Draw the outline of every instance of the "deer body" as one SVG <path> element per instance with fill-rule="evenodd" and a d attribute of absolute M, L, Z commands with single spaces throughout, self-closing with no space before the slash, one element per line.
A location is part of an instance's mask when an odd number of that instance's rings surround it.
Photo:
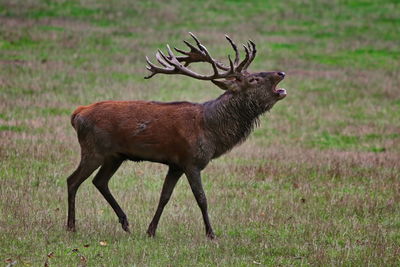
<path fill-rule="evenodd" d="M 195 155 L 194 151 L 197 147 L 199 140 L 204 139 L 203 112 L 201 105 L 186 102 L 176 103 L 163 103 L 139 101 L 106 101 L 78 108 L 73 115 L 72 124 L 78 132 L 78 136 L 88 134 L 92 136 L 92 146 L 102 158 L 106 156 L 121 157 L 136 161 L 149 161 L 163 163 L 169 165 L 173 164 L 183 166 L 193 160 L 190 155 Z"/>
<path fill-rule="evenodd" d="M 185 173 L 202 213 L 207 235 L 210 239 L 215 237 L 208 217 L 207 202 L 202 186 L 200 173 L 207 165 L 211 159 L 218 157 L 246 139 L 258 121 L 258 117 L 269 109 L 279 100 L 286 96 L 285 89 L 276 89 L 277 83 L 282 80 L 285 74 L 281 72 L 263 72 L 251 74 L 236 70 L 249 65 L 255 54 L 255 45 L 252 51 L 250 44 L 246 50 L 246 59 L 238 65 L 238 52 L 232 41 L 227 37 L 237 54 L 235 64 L 231 63 L 230 70 L 219 63 L 215 63 L 203 46 L 193 37 L 198 43 L 199 50 L 189 44 L 192 53 L 197 53 L 197 57 L 187 52 L 189 57 L 176 58 L 169 49 L 169 57 L 163 55 L 163 60 L 158 54 L 157 59 L 166 69 L 157 67 L 148 61 L 150 70 L 154 73 L 150 77 L 157 73 L 174 74 L 182 74 L 194 77 L 194 73 L 182 66 L 179 62 L 189 63 L 203 61 L 213 64 L 214 71 L 218 68 L 226 70 L 223 75 L 236 78 L 219 81 L 220 73 L 215 72 L 209 79 L 217 86 L 227 91 L 216 99 L 204 103 L 174 102 L 168 103 L 141 101 L 106 101 L 79 107 L 72 113 L 71 122 L 77 133 L 81 149 L 81 161 L 77 169 L 68 179 L 68 230 L 75 230 L 75 197 L 78 187 L 95 169 L 100 168 L 94 179 L 93 183 L 115 211 L 124 230 L 129 232 L 129 224 L 125 214 L 112 195 L 108 187 L 108 182 L 124 160 L 159 162 L 169 166 L 156 212 L 146 233 L 154 237 L 161 214 L 179 178 Z M 198 79 L 206 79 L 208 76 L 202 76 Z"/>

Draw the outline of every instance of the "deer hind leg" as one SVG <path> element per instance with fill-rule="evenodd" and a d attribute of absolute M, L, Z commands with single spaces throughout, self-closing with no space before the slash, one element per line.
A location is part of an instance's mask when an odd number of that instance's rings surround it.
<path fill-rule="evenodd" d="M 168 202 L 170 198 L 174 188 L 180 177 L 181 177 L 183 173 L 184 172 L 179 169 L 170 166 L 166 177 L 163 186 L 158 206 L 155 214 L 148 228 L 147 233 L 150 237 L 156 236 L 155 235 L 155 234 L 158 224 L 160 218 L 162 213 L 165 206 Z"/>
<path fill-rule="evenodd" d="M 80 185 L 102 164 L 101 159 L 82 154 L 81 162 L 76 170 L 67 178 L 68 194 L 68 212 L 67 229 L 70 231 L 75 231 L 75 203 L 76 193 Z"/>
<path fill-rule="evenodd" d="M 94 178 L 93 183 L 110 205 L 113 209 L 118 217 L 124 231 L 130 233 L 129 227 L 129 223 L 126 215 L 117 202 L 111 193 L 109 189 L 108 184 L 110 179 L 114 174 L 120 166 L 123 161 L 121 158 L 109 158 L 104 161 L 104 163 Z"/>

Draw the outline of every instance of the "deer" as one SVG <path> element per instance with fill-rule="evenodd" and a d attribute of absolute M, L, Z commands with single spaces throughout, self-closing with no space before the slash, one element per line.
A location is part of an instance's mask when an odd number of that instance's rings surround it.
<path fill-rule="evenodd" d="M 189 47 L 188 51 L 173 47 L 181 55 L 176 55 L 167 43 L 167 55 L 159 49 L 156 55 L 157 64 L 152 63 L 146 55 L 147 68 L 150 73 L 145 79 L 151 79 L 155 74 L 182 75 L 199 80 L 210 81 L 225 92 L 217 98 L 203 103 L 140 101 L 105 101 L 78 107 L 71 116 L 71 123 L 76 132 L 81 150 L 81 158 L 77 169 L 67 178 L 68 194 L 68 210 L 67 229 L 75 232 L 75 199 L 78 188 L 95 170 L 99 169 L 92 182 L 115 212 L 124 231 L 130 233 L 129 223 L 126 215 L 110 191 L 108 184 L 111 178 L 124 161 L 129 160 L 136 162 L 145 161 L 166 164 L 168 168 L 155 214 L 147 229 L 147 236 L 154 237 L 164 208 L 168 202 L 179 179 L 185 174 L 193 194 L 201 211 L 207 237 L 212 240 L 216 237 L 210 222 L 206 196 L 202 185 L 201 172 L 211 160 L 219 157 L 244 141 L 259 123 L 259 117 L 271 109 L 277 101 L 284 99 L 287 94 L 285 89 L 276 87 L 284 78 L 286 73 L 279 71 L 249 73 L 247 69 L 256 56 L 256 44 L 251 40 L 243 44 L 245 56 L 242 61 L 236 44 L 226 34 L 225 37 L 235 53 L 234 60 L 228 55 L 228 65 L 213 58 L 207 49 L 193 33 L 189 33 L 195 42 L 183 41 Z M 193 63 L 206 63 L 211 65 L 212 74 L 201 74 L 188 67 Z"/>

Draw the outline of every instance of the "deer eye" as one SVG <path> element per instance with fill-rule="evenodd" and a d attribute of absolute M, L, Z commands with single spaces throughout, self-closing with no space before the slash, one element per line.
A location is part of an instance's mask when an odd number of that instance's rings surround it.
<path fill-rule="evenodd" d="M 254 83 L 258 83 L 260 81 L 258 80 L 260 79 L 253 77 L 249 79 L 248 82 L 254 84 Z"/>

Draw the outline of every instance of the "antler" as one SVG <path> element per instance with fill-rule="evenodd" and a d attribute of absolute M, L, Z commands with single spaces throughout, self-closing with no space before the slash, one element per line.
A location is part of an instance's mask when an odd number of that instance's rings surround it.
<path fill-rule="evenodd" d="M 254 59 L 256 54 L 256 45 L 250 40 L 247 45 L 243 45 L 246 53 L 245 59 L 239 64 L 240 59 L 239 52 L 235 43 L 226 35 L 225 36 L 235 52 L 235 58 L 233 62 L 228 54 L 229 66 L 228 66 L 213 59 L 207 49 L 198 39 L 193 33 L 189 32 L 189 33 L 196 43 L 197 47 L 186 41 L 183 42 L 190 48 L 190 51 L 185 51 L 177 48 L 173 48 L 177 51 L 185 56 L 175 56 L 169 46 L 167 46 L 168 55 L 165 55 L 160 49 L 156 54 L 156 58 L 162 67 L 157 66 L 151 62 L 147 56 L 146 60 L 148 64 L 147 69 L 152 72 L 152 73 L 144 79 L 148 79 L 159 73 L 170 74 L 180 74 L 202 80 L 211 80 L 238 76 L 245 71 Z M 210 75 L 205 75 L 199 74 L 186 67 L 195 62 L 207 62 L 211 64 L 214 73 Z"/>

